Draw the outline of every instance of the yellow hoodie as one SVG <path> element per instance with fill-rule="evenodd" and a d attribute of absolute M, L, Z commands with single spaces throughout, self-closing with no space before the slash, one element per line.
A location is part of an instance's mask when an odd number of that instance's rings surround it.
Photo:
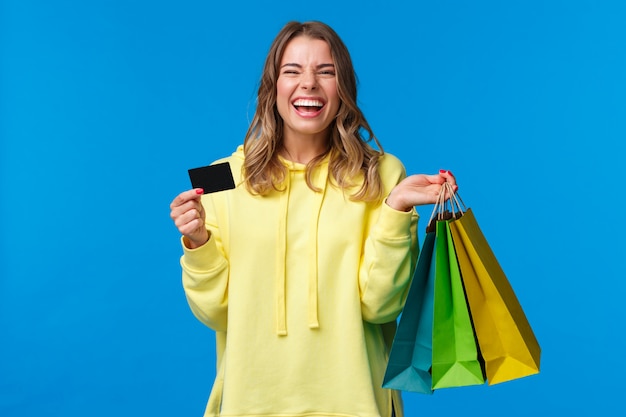
<path fill-rule="evenodd" d="M 314 184 L 323 190 L 315 193 L 305 183 L 305 165 L 283 161 L 290 168 L 284 191 L 256 197 L 246 190 L 240 175 L 244 152 L 241 145 L 232 156 L 219 161 L 230 163 L 237 185 L 236 189 L 204 195 L 202 200 L 211 237 L 207 244 L 191 251 L 183 245 L 182 267 L 184 288 L 191 310 L 198 319 L 216 332 L 218 370 L 204 416 L 274 417 L 390 417 L 393 401 L 397 417 L 402 417 L 400 394 L 381 387 L 396 319 L 403 306 L 417 256 L 417 212 L 398 212 L 385 204 L 350 201 L 347 195 L 330 182 L 327 160 L 313 173 Z M 405 175 L 404 166 L 393 156 L 385 153 L 380 162 L 380 174 L 387 194 Z"/>

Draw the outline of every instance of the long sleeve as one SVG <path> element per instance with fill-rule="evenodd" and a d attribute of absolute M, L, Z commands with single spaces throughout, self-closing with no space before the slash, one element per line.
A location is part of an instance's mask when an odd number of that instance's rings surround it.
<path fill-rule="evenodd" d="M 189 305 L 194 315 L 204 324 L 216 331 L 226 331 L 227 323 L 228 290 L 229 272 L 229 262 L 223 251 L 218 231 L 207 200 L 203 200 L 207 213 L 207 227 L 211 232 L 211 236 L 207 243 L 197 249 L 189 249 L 183 244 L 183 255 L 180 261 L 182 268 L 182 282 Z"/>
<path fill-rule="evenodd" d="M 385 323 L 396 319 L 403 308 L 417 258 L 418 246 L 416 231 L 418 216 L 414 209 L 407 213 L 397 211 L 382 203 L 379 219 L 374 225 L 365 244 L 363 259 L 359 273 L 359 285 L 361 293 L 361 300 L 362 312 L 364 320 L 374 323 Z"/>

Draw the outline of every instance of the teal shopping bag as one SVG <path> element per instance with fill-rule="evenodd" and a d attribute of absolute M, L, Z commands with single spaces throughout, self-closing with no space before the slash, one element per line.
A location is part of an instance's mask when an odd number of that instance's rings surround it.
<path fill-rule="evenodd" d="M 432 359 L 432 341 L 434 278 L 434 269 L 432 267 L 435 233 L 430 231 L 426 236 L 419 255 L 416 268 L 406 301 L 393 342 L 383 383 L 384 388 L 423 393 L 432 393 L 432 385 L 430 372 Z"/>

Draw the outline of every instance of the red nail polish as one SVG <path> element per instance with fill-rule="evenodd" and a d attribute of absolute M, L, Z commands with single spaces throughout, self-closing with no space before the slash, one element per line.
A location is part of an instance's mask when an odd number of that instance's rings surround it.
<path fill-rule="evenodd" d="M 204 190 L 201 188 L 194 190 L 197 192 L 195 193 L 199 195 L 204 193 Z"/>
<path fill-rule="evenodd" d="M 441 169 L 440 168 L 439 173 L 444 174 L 442 173 L 446 173 L 446 170 Z"/>
<path fill-rule="evenodd" d="M 452 176 L 453 176 L 452 172 L 451 171 L 447 171 L 448 174 Z"/>

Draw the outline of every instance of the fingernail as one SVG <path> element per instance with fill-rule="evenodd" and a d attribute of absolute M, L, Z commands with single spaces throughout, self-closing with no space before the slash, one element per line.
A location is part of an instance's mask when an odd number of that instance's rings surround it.
<path fill-rule="evenodd" d="M 201 188 L 199 188 L 195 190 L 197 192 L 195 193 L 199 195 L 204 193 L 204 190 Z"/>
<path fill-rule="evenodd" d="M 441 169 L 440 168 L 439 173 L 444 174 L 442 173 L 446 173 L 446 170 Z"/>
<path fill-rule="evenodd" d="M 447 171 L 447 172 L 449 175 L 453 175 L 451 171 Z"/>

